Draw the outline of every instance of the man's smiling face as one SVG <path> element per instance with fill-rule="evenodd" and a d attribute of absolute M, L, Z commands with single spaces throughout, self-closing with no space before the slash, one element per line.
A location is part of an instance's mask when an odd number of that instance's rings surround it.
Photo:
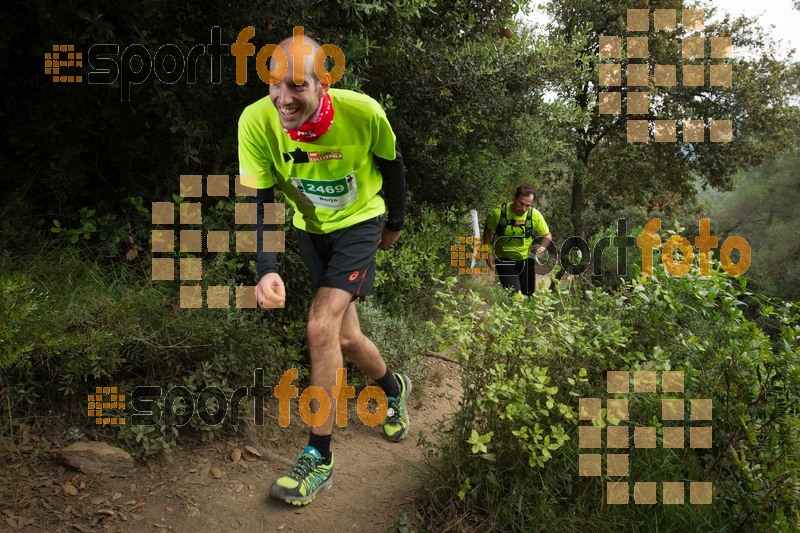
<path fill-rule="evenodd" d="M 284 129 L 297 129 L 313 115 L 319 106 L 321 99 L 327 91 L 329 86 L 320 82 L 313 72 L 313 59 L 306 57 L 304 74 L 301 81 L 293 79 L 294 65 L 294 58 L 288 54 L 288 64 L 283 78 L 270 85 L 269 96 L 278 111 L 281 124 Z"/>

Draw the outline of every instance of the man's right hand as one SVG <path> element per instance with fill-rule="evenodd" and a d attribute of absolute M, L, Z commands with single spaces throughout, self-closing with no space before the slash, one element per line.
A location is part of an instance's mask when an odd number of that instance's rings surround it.
<path fill-rule="evenodd" d="M 494 255 L 491 251 L 488 255 L 487 259 L 487 263 L 490 269 L 494 269 L 495 264 L 495 260 Z"/>
<path fill-rule="evenodd" d="M 283 308 L 285 305 L 285 288 L 284 283 L 279 274 L 275 273 L 268 273 L 261 278 L 255 289 L 255 295 L 259 308 Z"/>

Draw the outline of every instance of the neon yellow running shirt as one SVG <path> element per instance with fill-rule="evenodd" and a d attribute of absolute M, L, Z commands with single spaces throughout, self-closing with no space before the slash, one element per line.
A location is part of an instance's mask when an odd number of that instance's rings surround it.
<path fill-rule="evenodd" d="M 277 183 L 295 210 L 293 221 L 295 227 L 313 233 L 329 233 L 381 215 L 386 209 L 384 200 L 379 193 L 383 183 L 381 174 L 373 162 L 373 155 L 389 160 L 395 159 L 395 137 L 384 111 L 376 101 L 368 96 L 348 90 L 329 89 L 334 113 L 333 122 L 329 130 L 313 142 L 293 141 L 281 126 L 277 110 L 268 96 L 246 107 L 239 120 L 238 137 L 239 170 L 243 185 L 258 189 L 269 188 Z"/>
<path fill-rule="evenodd" d="M 512 260 L 522 260 L 528 258 L 528 251 L 533 241 L 533 236 L 529 238 L 524 238 L 525 232 L 524 224 L 527 217 L 527 211 L 522 215 L 517 215 L 508 203 L 507 208 L 507 223 L 503 236 L 499 236 L 494 243 L 494 253 L 496 257 Z M 531 218 L 534 235 L 545 235 L 549 233 L 549 229 L 541 213 L 537 209 L 532 208 Z M 500 206 L 487 215 L 484 226 L 495 232 L 500 220 Z"/>

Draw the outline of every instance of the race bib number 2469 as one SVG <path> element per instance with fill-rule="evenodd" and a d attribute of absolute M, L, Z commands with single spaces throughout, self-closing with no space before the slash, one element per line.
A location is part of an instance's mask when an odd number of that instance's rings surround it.
<path fill-rule="evenodd" d="M 318 207 L 324 207 L 329 209 L 340 210 L 344 209 L 358 199 L 358 191 L 355 176 L 352 172 L 351 174 L 335 180 L 316 180 L 300 178 L 291 178 L 293 184 L 300 194 L 301 198 Z"/>

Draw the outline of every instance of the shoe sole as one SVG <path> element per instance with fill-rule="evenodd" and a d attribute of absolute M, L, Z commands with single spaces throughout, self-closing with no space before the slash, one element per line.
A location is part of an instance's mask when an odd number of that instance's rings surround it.
<path fill-rule="evenodd" d="M 304 497 L 300 496 L 294 497 L 281 495 L 277 492 L 282 488 L 274 484 L 270 487 L 269 496 L 275 499 L 297 506 L 302 506 L 307 505 L 313 501 L 319 493 L 324 490 L 332 488 L 332 475 L 313 492 L 309 495 Z M 278 490 L 273 491 L 276 487 Z"/>

